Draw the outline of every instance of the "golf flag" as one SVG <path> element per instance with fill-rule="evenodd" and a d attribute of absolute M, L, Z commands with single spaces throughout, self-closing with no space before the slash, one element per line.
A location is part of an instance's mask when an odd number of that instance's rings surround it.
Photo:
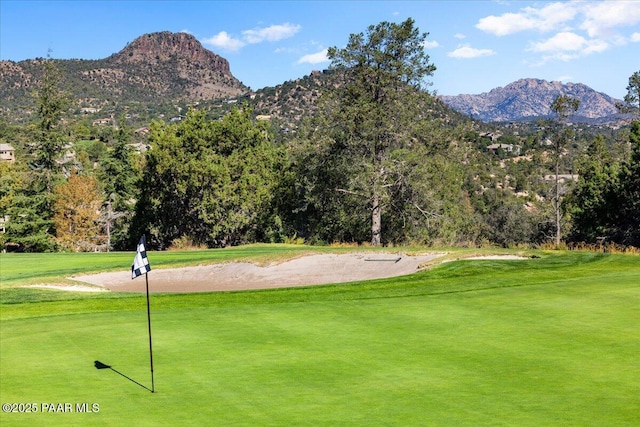
<path fill-rule="evenodd" d="M 134 261 L 132 265 L 132 280 L 139 276 L 146 273 L 151 270 L 147 256 L 146 251 L 145 245 L 146 243 L 144 234 L 140 239 L 140 240 L 137 246 L 137 252 L 135 256 Z"/>

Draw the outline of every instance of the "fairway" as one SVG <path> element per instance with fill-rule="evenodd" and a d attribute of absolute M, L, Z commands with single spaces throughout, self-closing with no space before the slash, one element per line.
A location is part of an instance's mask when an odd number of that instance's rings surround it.
<path fill-rule="evenodd" d="M 106 298 L 88 297 L 75 300 L 2 305 L 0 381 L 2 403 L 34 403 L 39 413 L 1 413 L 2 426 L 39 425 L 217 425 L 221 426 L 504 425 L 637 425 L 640 421 L 640 269 L 638 256 L 562 252 L 524 261 L 463 261 L 447 263 L 410 276 L 351 284 L 264 291 L 179 295 L 158 295 L 152 298 L 155 378 L 156 393 L 150 393 L 146 314 L 143 297 Z M 72 413 L 46 412 L 58 404 L 72 404 Z M 115 369 L 95 369 L 96 359 Z M 77 412 L 91 407 L 98 412 Z"/>

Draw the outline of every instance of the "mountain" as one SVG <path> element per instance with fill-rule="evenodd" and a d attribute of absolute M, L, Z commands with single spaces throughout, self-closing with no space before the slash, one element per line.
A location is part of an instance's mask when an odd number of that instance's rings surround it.
<path fill-rule="evenodd" d="M 619 101 L 608 95 L 598 92 L 583 84 L 569 83 L 564 84 L 557 81 L 550 82 L 538 79 L 529 78 L 516 81 L 504 87 L 498 87 L 486 93 L 475 95 L 440 96 L 441 100 L 455 110 L 476 119 L 486 122 L 522 121 L 548 117 L 551 113 L 549 107 L 557 96 L 562 94 L 576 98 L 580 100 L 580 107 L 571 120 L 578 122 L 597 123 L 603 123 L 620 120 L 621 116 L 617 112 L 616 105 Z"/>
<path fill-rule="evenodd" d="M 108 104 L 132 102 L 155 104 L 182 102 L 195 102 L 209 99 L 234 97 L 251 91 L 231 74 L 228 61 L 203 47 L 195 37 L 186 33 L 173 33 L 165 31 L 143 35 L 129 43 L 119 52 L 103 59 L 93 60 L 71 59 L 67 60 L 53 59 L 61 75 L 60 86 L 82 107 L 101 107 Z M 35 104 L 32 94 L 36 89 L 42 75 L 45 58 L 17 62 L 0 60 L 0 90 L 1 108 L 11 116 L 33 109 Z"/>

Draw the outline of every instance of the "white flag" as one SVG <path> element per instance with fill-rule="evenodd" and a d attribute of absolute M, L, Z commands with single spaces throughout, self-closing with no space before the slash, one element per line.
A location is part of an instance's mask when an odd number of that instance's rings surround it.
<path fill-rule="evenodd" d="M 132 267 L 132 280 L 139 276 L 146 273 L 151 270 L 147 256 L 146 252 L 145 243 L 145 236 L 143 235 L 140 240 L 137 246 L 137 251 Z"/>

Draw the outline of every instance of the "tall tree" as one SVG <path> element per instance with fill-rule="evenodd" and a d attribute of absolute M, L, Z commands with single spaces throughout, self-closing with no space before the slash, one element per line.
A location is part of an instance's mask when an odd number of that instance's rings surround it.
<path fill-rule="evenodd" d="M 561 229 L 561 190 L 559 177 L 560 173 L 560 165 L 563 152 L 567 143 L 572 138 L 572 130 L 567 127 L 567 120 L 579 109 L 580 100 L 566 95 L 560 95 L 555 98 L 549 109 L 555 114 L 555 120 L 553 124 L 554 132 L 553 136 L 555 180 L 555 192 L 553 200 L 553 208 L 555 215 L 555 223 L 556 235 L 555 239 L 556 247 L 560 245 L 561 238 L 562 234 Z"/>
<path fill-rule="evenodd" d="M 425 78 L 432 75 L 436 68 L 430 61 L 423 48 L 428 33 L 420 33 L 410 18 L 400 24 L 385 22 L 369 26 L 366 33 L 351 34 L 345 48 L 332 47 L 327 51 L 332 66 L 343 79 L 331 96 L 328 105 L 330 109 L 330 143 L 334 146 L 330 151 L 340 151 L 340 157 L 346 161 L 350 170 L 349 178 L 343 182 L 346 187 L 337 189 L 344 193 L 364 197 L 369 203 L 371 226 L 371 244 L 376 246 L 382 243 L 382 221 L 384 208 L 391 204 L 392 189 L 399 185 L 399 163 L 391 156 L 395 150 L 407 148 L 416 142 L 410 136 L 420 116 L 419 106 L 425 84 Z"/>
<path fill-rule="evenodd" d="M 622 244 L 640 247 L 640 121 L 634 121 L 631 126 L 629 138 L 632 148 L 632 152 L 630 158 L 622 164 L 619 181 L 620 185 L 618 196 L 617 210 L 615 212 L 616 222 L 616 234 L 613 239 Z"/>
<path fill-rule="evenodd" d="M 33 252 L 50 251 L 55 249 L 55 230 L 52 219 L 54 212 L 53 207 L 56 196 L 53 191 L 56 185 L 64 181 L 59 162 L 62 156 L 63 142 L 62 117 L 67 107 L 67 99 L 59 87 L 60 74 L 52 60 L 44 60 L 44 68 L 36 94 L 38 120 L 31 139 L 35 143 L 32 148 L 33 161 L 27 166 L 20 159 L 13 170 L 13 194 L 12 201 L 5 213 L 9 218 L 3 240 L 20 245 L 22 250 Z"/>
<path fill-rule="evenodd" d="M 567 205 L 572 219 L 572 240 L 595 244 L 600 239 L 605 239 L 610 237 L 613 225 L 616 200 L 614 195 L 618 188 L 619 174 L 620 165 L 615 161 L 607 148 L 603 137 L 599 134 L 588 148 L 586 154 L 577 167 L 579 176 L 576 186 L 567 199 Z"/>
<path fill-rule="evenodd" d="M 110 250 L 112 246 L 118 249 L 125 249 L 128 241 L 128 226 L 135 207 L 134 200 L 138 197 L 136 186 L 141 171 L 134 164 L 131 150 L 128 144 L 130 133 L 125 124 L 121 118 L 116 135 L 116 139 L 113 146 L 107 153 L 100 165 L 101 167 L 98 176 L 104 188 L 104 192 L 107 196 L 105 203 L 105 211 L 102 218 L 107 234 L 107 250 Z"/>
<path fill-rule="evenodd" d="M 61 122 L 62 117 L 67 108 L 68 102 L 66 97 L 59 87 L 60 79 L 60 73 L 53 61 L 48 59 L 44 63 L 44 70 L 37 94 L 38 110 L 38 124 L 39 136 L 36 145 L 36 157 L 37 167 L 43 171 L 46 179 L 47 190 L 52 191 L 54 175 L 60 168 L 58 161 L 61 156 L 64 143 Z"/>

